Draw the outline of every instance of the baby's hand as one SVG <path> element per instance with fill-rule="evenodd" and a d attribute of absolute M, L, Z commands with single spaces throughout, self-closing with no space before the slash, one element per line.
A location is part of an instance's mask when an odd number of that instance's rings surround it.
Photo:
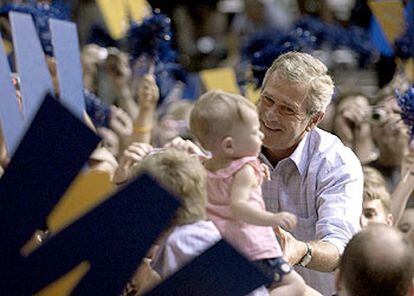
<path fill-rule="evenodd" d="M 266 164 L 262 163 L 261 164 L 261 170 L 264 177 L 264 180 L 269 181 L 271 180 L 269 167 Z"/>
<path fill-rule="evenodd" d="M 288 230 L 292 229 L 293 228 L 297 225 L 297 218 L 295 215 L 288 212 L 281 212 L 274 214 L 274 226 L 281 226 L 283 229 Z"/>
<path fill-rule="evenodd" d="M 181 137 L 177 137 L 172 140 L 164 145 L 164 148 L 173 148 L 178 150 L 185 151 L 190 154 L 193 154 L 202 157 L 206 157 L 206 156 L 200 148 L 190 140 L 185 140 Z"/>

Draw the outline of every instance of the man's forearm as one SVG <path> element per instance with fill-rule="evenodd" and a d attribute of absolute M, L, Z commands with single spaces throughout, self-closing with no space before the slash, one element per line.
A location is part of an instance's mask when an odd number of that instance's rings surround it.
<path fill-rule="evenodd" d="M 323 272 L 330 272 L 336 269 L 339 263 L 340 255 L 339 251 L 336 246 L 331 243 L 324 241 L 310 241 L 309 244 L 312 250 L 312 259 L 306 267 L 315 270 Z"/>

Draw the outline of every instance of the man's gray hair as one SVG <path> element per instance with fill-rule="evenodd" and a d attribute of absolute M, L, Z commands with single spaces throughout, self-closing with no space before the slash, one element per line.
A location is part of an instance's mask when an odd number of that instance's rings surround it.
<path fill-rule="evenodd" d="M 276 72 L 289 81 L 302 85 L 308 85 L 307 94 L 307 109 L 309 114 L 315 114 L 321 111 L 324 112 L 329 104 L 334 92 L 334 84 L 332 79 L 328 74 L 328 69 L 321 61 L 308 54 L 299 52 L 288 52 L 278 57 L 273 63 L 266 73 L 262 87 L 263 89 L 274 72 Z"/>

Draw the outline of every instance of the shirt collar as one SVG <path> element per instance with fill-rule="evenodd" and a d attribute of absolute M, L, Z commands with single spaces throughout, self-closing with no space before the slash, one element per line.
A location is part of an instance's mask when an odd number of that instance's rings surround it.
<path fill-rule="evenodd" d="M 311 132 L 307 132 L 294 151 L 289 157 L 295 164 L 298 170 L 301 175 L 305 172 L 306 165 L 308 157 L 308 154 L 304 152 L 309 145 L 309 133 Z"/>
<path fill-rule="evenodd" d="M 309 138 L 309 132 L 307 132 L 294 151 L 290 156 L 285 159 L 291 159 L 293 163 L 294 163 L 300 174 L 301 176 L 305 171 L 306 165 L 308 157 L 307 153 L 303 153 L 303 152 L 307 146 L 308 147 L 310 139 Z M 270 168 L 274 168 L 270 162 L 267 158 L 263 153 L 260 153 L 259 158 L 260 160 Z"/>

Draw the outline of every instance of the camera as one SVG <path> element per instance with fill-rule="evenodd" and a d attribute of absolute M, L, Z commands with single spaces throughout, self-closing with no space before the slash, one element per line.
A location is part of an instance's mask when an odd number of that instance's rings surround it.
<path fill-rule="evenodd" d="M 382 108 L 373 108 L 372 112 L 371 113 L 371 121 L 374 123 L 380 124 L 385 122 L 387 118 L 387 112 Z"/>

